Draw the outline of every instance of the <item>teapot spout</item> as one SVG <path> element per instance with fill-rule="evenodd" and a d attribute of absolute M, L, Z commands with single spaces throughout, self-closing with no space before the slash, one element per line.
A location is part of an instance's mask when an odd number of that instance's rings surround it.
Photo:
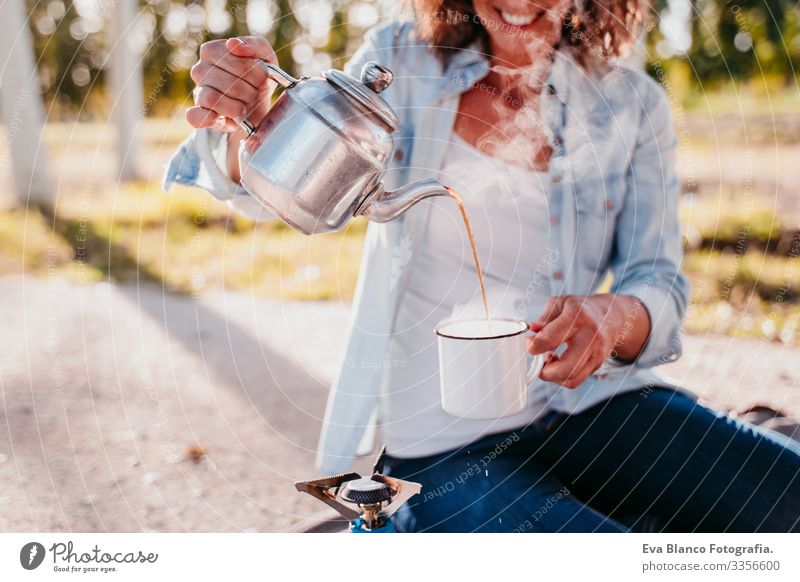
<path fill-rule="evenodd" d="M 390 221 L 398 217 L 418 202 L 426 198 L 437 196 L 450 196 L 449 190 L 434 179 L 422 179 L 388 192 L 383 189 L 382 184 L 378 184 L 373 192 L 355 213 L 355 216 L 364 216 L 370 221 L 382 223 Z"/>

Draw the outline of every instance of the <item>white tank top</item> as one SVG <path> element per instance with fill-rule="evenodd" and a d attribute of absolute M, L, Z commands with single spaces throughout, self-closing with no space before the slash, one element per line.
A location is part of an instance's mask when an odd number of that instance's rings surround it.
<path fill-rule="evenodd" d="M 422 202 L 408 212 L 425 212 L 424 204 L 432 205 L 424 243 L 407 239 L 395 253 L 398 269 L 402 269 L 413 258 L 414 269 L 396 314 L 379 406 L 379 425 L 390 455 L 401 457 L 419 457 L 438 453 L 465 445 L 488 434 L 512 430 L 526 425 L 544 411 L 545 401 L 541 386 L 530 386 L 528 408 L 517 415 L 494 420 L 459 419 L 444 412 L 440 404 L 437 342 L 434 328 L 439 322 L 453 318 L 484 316 L 479 286 L 468 238 L 458 209 L 451 199 L 437 197 Z M 460 193 L 470 217 L 486 281 L 491 316 L 533 321 L 538 317 L 549 296 L 547 243 L 550 225 L 545 187 L 550 181 L 546 172 L 533 172 L 488 156 L 463 140 L 454 133 L 438 176 L 440 181 Z"/>

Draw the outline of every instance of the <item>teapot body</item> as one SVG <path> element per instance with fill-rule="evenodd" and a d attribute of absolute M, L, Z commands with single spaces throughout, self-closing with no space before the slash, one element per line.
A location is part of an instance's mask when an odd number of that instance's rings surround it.
<path fill-rule="evenodd" d="M 331 83 L 322 78 L 307 78 L 299 81 L 282 93 L 250 139 L 257 139 L 258 145 L 251 154 L 243 141 L 239 151 L 242 186 L 255 198 L 290 226 L 306 234 L 316 234 L 340 230 L 376 190 L 380 180 L 380 175 L 393 149 L 392 128 L 385 125 L 367 110 L 358 106 Z"/>

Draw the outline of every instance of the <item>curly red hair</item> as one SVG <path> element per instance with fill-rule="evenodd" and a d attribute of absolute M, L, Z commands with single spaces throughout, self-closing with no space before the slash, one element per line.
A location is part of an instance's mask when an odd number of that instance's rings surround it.
<path fill-rule="evenodd" d="M 561 45 L 573 47 L 576 59 L 585 66 L 593 62 L 606 61 L 626 55 L 634 44 L 643 26 L 645 15 L 649 9 L 648 0 L 575 0 L 574 5 L 566 11 L 562 24 Z M 485 51 L 489 51 L 488 33 L 477 17 L 471 0 L 410 0 L 418 22 L 420 34 L 438 54 L 445 58 L 455 50 L 465 48 L 477 40 Z"/>

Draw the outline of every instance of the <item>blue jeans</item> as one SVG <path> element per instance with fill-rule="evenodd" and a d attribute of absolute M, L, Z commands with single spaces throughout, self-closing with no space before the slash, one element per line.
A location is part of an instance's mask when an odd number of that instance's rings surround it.
<path fill-rule="evenodd" d="M 624 531 L 779 532 L 800 531 L 800 445 L 782 435 L 718 414 L 680 393 L 663 387 L 618 395 L 580 414 L 547 413 L 540 421 L 516 431 L 488 436 L 460 449 L 428 457 L 411 459 L 386 458 L 386 474 L 421 483 L 423 490 L 396 514 L 398 530 L 413 532 L 620 532 Z"/>

